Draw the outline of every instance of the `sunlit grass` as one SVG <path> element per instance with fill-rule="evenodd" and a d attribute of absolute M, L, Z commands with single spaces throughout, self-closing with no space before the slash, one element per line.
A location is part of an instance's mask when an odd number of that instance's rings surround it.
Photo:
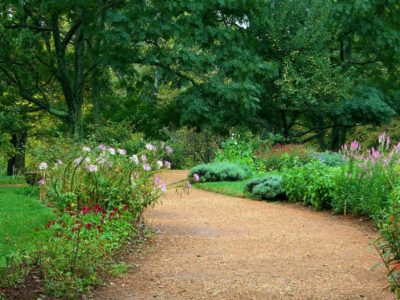
<path fill-rule="evenodd" d="M 4 263 L 6 255 L 18 249 L 28 249 L 33 244 L 35 237 L 35 228 L 42 227 L 54 216 L 50 209 L 44 206 L 35 195 L 35 188 L 31 187 L 8 187 L 0 187 L 0 264 Z"/>

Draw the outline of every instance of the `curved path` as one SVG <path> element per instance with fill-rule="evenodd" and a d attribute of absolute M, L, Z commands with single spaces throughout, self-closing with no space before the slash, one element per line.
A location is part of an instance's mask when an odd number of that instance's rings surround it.
<path fill-rule="evenodd" d="M 293 204 L 277 204 L 230 197 L 194 189 L 187 195 L 178 196 L 173 190 L 168 192 L 160 204 L 146 212 L 146 223 L 156 229 L 153 245 L 144 255 L 131 258 L 132 270 L 121 278 L 112 280 L 107 286 L 95 291 L 94 299 L 362 299 L 394 299 L 393 295 L 382 289 L 387 285 L 383 268 L 371 269 L 380 260 L 373 249 L 367 243 L 376 237 L 376 232 L 358 219 L 333 216 L 327 212 L 316 212 Z M 173 182 L 185 178 L 186 171 L 170 171 L 164 174 L 166 181 Z"/>

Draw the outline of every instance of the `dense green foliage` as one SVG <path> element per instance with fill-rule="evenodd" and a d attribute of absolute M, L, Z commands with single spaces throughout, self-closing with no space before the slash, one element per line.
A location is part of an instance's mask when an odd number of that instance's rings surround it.
<path fill-rule="evenodd" d="M 255 179 L 248 181 L 245 187 L 245 192 L 251 193 L 253 195 L 262 199 L 270 200 L 275 199 L 283 195 L 284 195 L 283 178 L 279 175 L 268 175 L 263 177 Z"/>
<path fill-rule="evenodd" d="M 234 181 L 243 180 L 250 177 L 252 173 L 248 166 L 234 163 L 226 162 L 214 162 L 216 163 L 205 164 L 201 164 L 191 169 L 188 176 L 193 181 L 207 182 L 218 181 Z M 194 179 L 197 175 L 199 179 Z"/>

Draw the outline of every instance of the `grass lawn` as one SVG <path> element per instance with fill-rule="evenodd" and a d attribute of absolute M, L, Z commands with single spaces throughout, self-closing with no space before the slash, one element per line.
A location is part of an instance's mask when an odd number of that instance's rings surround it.
<path fill-rule="evenodd" d="M 26 183 L 24 176 L 12 176 L 0 175 L 0 184 L 21 184 Z"/>
<path fill-rule="evenodd" d="M 5 255 L 17 249 L 26 249 L 30 247 L 35 237 L 35 229 L 46 224 L 53 216 L 53 214 L 50 209 L 41 204 L 33 192 L 34 187 L 14 187 L 9 186 L 5 187 L 0 187 L 0 265 L 5 263 Z"/>

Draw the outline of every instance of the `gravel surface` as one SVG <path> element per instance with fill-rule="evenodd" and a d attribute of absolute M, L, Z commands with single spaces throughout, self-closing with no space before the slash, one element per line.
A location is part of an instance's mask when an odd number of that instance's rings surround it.
<path fill-rule="evenodd" d="M 374 299 L 395 299 L 392 294 L 383 289 L 387 285 L 384 268 L 372 268 L 379 262 L 379 258 L 372 247 L 367 244 L 377 236 L 376 231 L 367 223 L 356 218 L 333 216 L 328 212 L 316 212 L 295 204 L 280 204 L 230 197 L 194 189 L 189 194 L 180 196 L 173 190 L 169 191 L 160 203 L 146 212 L 145 216 L 147 224 L 155 229 L 156 233 L 146 252 L 139 255 L 132 256 L 129 262 L 132 266 L 132 270 L 121 278 L 113 279 L 104 287 L 97 290 L 94 295 L 94 299 Z M 169 171 L 163 175 L 166 181 L 173 182 L 183 179 L 188 172 L 182 171 Z"/>

